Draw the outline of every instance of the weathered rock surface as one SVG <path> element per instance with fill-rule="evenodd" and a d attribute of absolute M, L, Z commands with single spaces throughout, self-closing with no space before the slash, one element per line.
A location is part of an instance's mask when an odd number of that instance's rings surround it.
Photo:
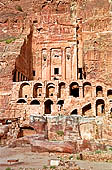
<path fill-rule="evenodd" d="M 52 141 L 41 141 L 37 140 L 39 141 L 33 141 L 31 144 L 31 151 L 36 152 L 55 152 L 70 153 L 76 153 L 77 149 L 76 142 L 68 142 Z"/>
<path fill-rule="evenodd" d="M 5 134 L 6 136 L 9 130 L 9 127 L 6 125 L 2 125 L 4 126 L 0 126 L 0 138 L 4 136 Z"/>

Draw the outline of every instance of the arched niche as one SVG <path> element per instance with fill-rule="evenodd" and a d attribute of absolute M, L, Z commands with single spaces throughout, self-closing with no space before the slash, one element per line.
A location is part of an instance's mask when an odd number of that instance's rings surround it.
<path fill-rule="evenodd" d="M 96 89 L 96 97 L 103 97 L 103 90 L 102 86 L 97 86 Z"/>
<path fill-rule="evenodd" d="M 24 99 L 20 99 L 16 102 L 19 103 L 27 103 Z"/>
<path fill-rule="evenodd" d="M 82 115 L 85 116 L 93 116 L 92 113 L 91 104 L 92 103 L 88 104 L 82 108 Z"/>
<path fill-rule="evenodd" d="M 86 81 L 83 85 L 83 97 L 92 97 L 92 90 L 91 83 L 87 82 Z"/>
<path fill-rule="evenodd" d="M 30 105 L 40 105 L 40 102 L 38 100 L 35 100 L 31 101 Z"/>
<path fill-rule="evenodd" d="M 52 105 L 53 105 L 53 101 L 49 99 L 50 100 L 45 101 L 44 106 L 44 113 L 47 114 L 51 114 L 52 110 L 51 104 Z"/>
<path fill-rule="evenodd" d="M 41 97 L 42 95 L 42 84 L 40 83 L 36 83 L 33 88 L 33 98 Z"/>
<path fill-rule="evenodd" d="M 112 99 L 112 90 L 110 88 L 107 92 L 107 95 L 108 99 Z"/>
<path fill-rule="evenodd" d="M 79 87 L 78 83 L 74 82 L 73 81 L 70 85 L 70 95 L 74 97 L 79 97 Z"/>
<path fill-rule="evenodd" d="M 77 109 L 74 109 L 71 113 L 70 115 L 77 115 L 78 114 Z"/>
<path fill-rule="evenodd" d="M 46 90 L 46 98 L 49 98 L 54 96 L 55 91 L 55 87 L 53 83 L 49 83 L 48 85 L 47 83 Z"/>
<path fill-rule="evenodd" d="M 105 103 L 103 99 L 98 99 L 96 102 L 96 116 L 103 116 L 105 113 Z"/>
<path fill-rule="evenodd" d="M 59 84 L 59 93 L 58 97 L 61 98 L 63 98 L 65 95 L 65 84 L 66 83 L 62 82 L 60 83 Z"/>
<path fill-rule="evenodd" d="M 19 90 L 19 98 L 26 98 L 30 97 L 31 93 L 30 95 L 31 92 L 30 89 L 30 85 L 27 83 L 22 83 Z"/>
<path fill-rule="evenodd" d="M 59 110 L 60 112 L 62 108 L 64 103 L 64 100 L 59 100 L 57 103 Z"/>

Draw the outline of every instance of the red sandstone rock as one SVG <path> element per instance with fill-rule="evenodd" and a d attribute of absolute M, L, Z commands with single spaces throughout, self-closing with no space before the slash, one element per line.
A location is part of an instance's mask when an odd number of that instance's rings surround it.
<path fill-rule="evenodd" d="M 38 140 L 36 141 L 37 140 L 31 142 L 31 151 L 36 152 L 55 152 L 70 153 L 76 153 L 77 151 L 77 149 L 76 142 L 68 142 L 52 141 L 40 141 Z"/>
<path fill-rule="evenodd" d="M 30 122 L 30 114 L 39 115 L 47 114 L 56 115 L 58 114 L 63 115 L 76 115 L 76 114 L 89 117 L 104 116 L 104 119 L 90 121 L 91 119 L 82 120 L 82 124 L 76 123 L 70 118 L 66 121 L 55 120 L 48 121 L 48 137 L 51 138 L 55 136 L 57 139 L 57 131 L 63 131 L 62 139 L 73 140 L 81 138 L 84 139 L 111 139 L 112 133 L 111 123 L 112 109 L 112 59 L 112 29 L 111 25 L 112 19 L 111 14 L 112 2 L 105 0 L 80 0 L 76 1 L 66 0 L 52 0 L 54 1 L 35 0 L 19 1 L 1 0 L 0 5 L 0 117 L 21 117 L 19 125 L 24 124 L 24 120 Z M 35 125 L 40 134 L 45 132 L 44 125 L 42 126 Z M 17 135 L 17 128 L 12 129 L 12 134 L 16 139 Z M 1 131 L 2 136 L 5 131 Z M 108 120 L 108 114 L 110 120 Z"/>
<path fill-rule="evenodd" d="M 4 136 L 5 134 L 6 136 L 9 130 L 9 127 L 6 125 L 2 125 L 4 126 L 0 125 L 0 138 Z"/>

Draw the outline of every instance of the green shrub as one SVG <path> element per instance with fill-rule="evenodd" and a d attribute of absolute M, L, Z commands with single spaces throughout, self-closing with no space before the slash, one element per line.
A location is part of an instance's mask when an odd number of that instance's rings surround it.
<path fill-rule="evenodd" d="M 101 150 L 97 150 L 96 149 L 95 154 L 101 154 Z"/>
<path fill-rule="evenodd" d="M 64 132 L 62 131 L 58 131 L 56 132 L 59 136 L 63 136 L 64 134 Z"/>
<path fill-rule="evenodd" d="M 4 41 L 8 44 L 9 44 L 17 39 L 15 38 L 11 38 Z"/>
<path fill-rule="evenodd" d="M 112 151 L 112 147 L 110 147 L 109 150 Z"/>
<path fill-rule="evenodd" d="M 57 167 L 55 166 L 50 166 L 50 169 L 55 169 Z"/>
<path fill-rule="evenodd" d="M 18 11 L 23 12 L 23 10 L 21 6 L 17 5 L 16 8 Z"/>
<path fill-rule="evenodd" d="M 48 168 L 45 164 L 43 167 L 43 169 L 47 169 Z"/>
<path fill-rule="evenodd" d="M 80 156 L 78 154 L 76 158 L 78 160 L 80 160 Z"/>
<path fill-rule="evenodd" d="M 14 40 L 10 39 L 7 39 L 6 42 L 8 44 L 9 44 Z"/>
<path fill-rule="evenodd" d="M 4 170 L 11 170 L 11 168 L 9 167 Z"/>
<path fill-rule="evenodd" d="M 70 160 L 74 157 L 73 156 L 74 155 L 69 156 L 69 160 Z"/>

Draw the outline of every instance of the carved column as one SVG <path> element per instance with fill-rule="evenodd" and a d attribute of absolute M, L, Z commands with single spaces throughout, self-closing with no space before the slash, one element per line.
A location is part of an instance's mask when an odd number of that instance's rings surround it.
<path fill-rule="evenodd" d="M 51 80 L 51 51 L 52 50 L 48 49 L 48 61 L 47 62 L 48 72 L 47 76 L 48 74 L 48 78 L 46 79 Z"/>
<path fill-rule="evenodd" d="M 77 42 L 75 42 L 73 48 L 73 52 L 72 65 L 72 80 L 77 80 Z"/>
<path fill-rule="evenodd" d="M 62 79 L 64 79 L 65 81 L 66 76 L 65 73 L 66 75 L 65 64 L 66 61 L 65 60 L 66 53 L 65 55 L 65 50 L 66 49 L 62 48 L 62 62 L 61 60 L 62 64 L 61 66 L 62 68 Z"/>

